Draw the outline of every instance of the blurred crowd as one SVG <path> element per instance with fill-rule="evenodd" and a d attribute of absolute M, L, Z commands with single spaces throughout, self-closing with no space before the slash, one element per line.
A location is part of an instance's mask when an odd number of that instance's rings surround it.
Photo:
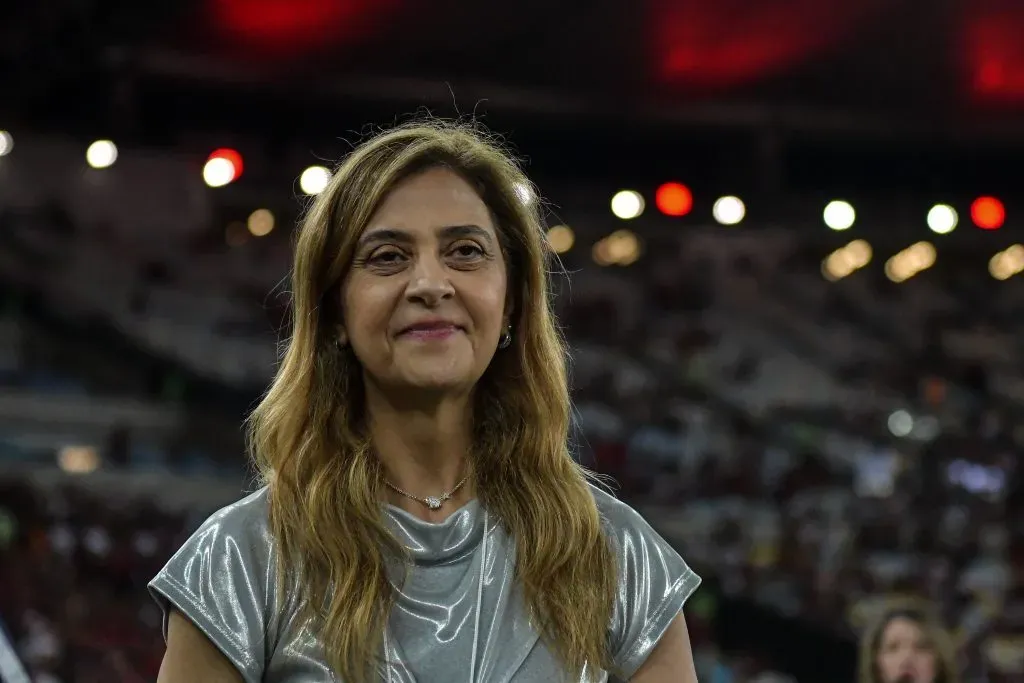
<path fill-rule="evenodd" d="M 1023 440 L 1014 399 L 990 385 L 991 372 L 1008 386 L 1014 369 L 1004 366 L 997 372 L 977 357 L 961 358 L 941 341 L 1002 329 L 968 316 L 949 316 L 949 327 L 934 325 L 928 351 L 905 347 L 901 339 L 876 335 L 864 320 L 874 314 L 874 301 L 895 299 L 898 287 L 888 282 L 869 283 L 883 289 L 857 309 L 859 283 L 827 283 L 817 274 L 821 262 L 795 252 L 764 273 L 736 263 L 716 275 L 698 263 L 673 269 L 669 261 L 686 263 L 685 245 L 679 253 L 654 252 L 644 270 L 657 279 L 659 254 L 665 257 L 663 281 L 643 295 L 645 306 L 608 307 L 609 298 L 563 316 L 576 333 L 576 399 L 588 455 L 599 470 L 612 473 L 652 523 L 682 548 L 689 559 L 716 574 L 726 594 L 745 594 L 783 614 L 815 623 L 843 637 L 854 638 L 884 597 L 908 593 L 934 601 L 956 635 L 968 680 L 1010 680 L 1024 673 L 1024 581 L 1024 536 L 1016 523 L 1024 509 L 1017 455 Z M 909 299 L 934 286 L 933 280 L 901 284 Z M 624 329 L 622 342 L 611 346 L 603 329 Z M 617 288 L 628 288 L 639 273 L 623 273 Z M 992 291 L 991 305 L 999 306 L 1003 292 Z M 635 322 L 617 318 L 617 310 L 636 316 Z M 598 330 L 577 317 L 600 321 Z M 577 297 L 592 290 L 576 287 Z"/>
<path fill-rule="evenodd" d="M 786 666 L 757 645 L 724 653 L 716 614 L 726 600 L 745 600 L 843 641 L 853 640 L 880 596 L 910 592 L 934 600 L 955 631 L 968 681 L 1000 681 L 1024 674 L 1024 538 L 1018 520 L 1024 511 L 1016 454 L 1024 440 L 1018 408 L 1021 386 L 1014 339 L 1022 293 L 1015 282 L 996 283 L 966 255 L 939 260 L 937 268 L 896 286 L 871 267 L 837 283 L 821 278 L 821 252 L 790 231 L 694 230 L 684 234 L 650 235 L 640 260 L 632 267 L 599 268 L 581 248 L 562 256 L 572 280 L 558 279 L 557 308 L 571 346 L 575 414 L 574 447 L 580 460 L 617 480 L 621 495 L 637 507 L 720 592 L 698 592 L 688 617 L 702 679 L 724 683 L 777 679 Z M 0 210 L 0 458 L 14 473 L 0 491 L 0 619 L 41 681 L 153 680 L 162 650 L 159 613 L 145 594 L 144 584 L 207 513 L 228 500 L 246 478 L 239 422 L 271 375 L 286 301 L 277 286 L 287 269 L 287 230 L 247 241 L 186 230 L 144 233 L 74 197 L 67 201 L 26 202 Z M 165 509 L 127 484 L 101 494 L 90 487 L 93 470 L 185 474 L 197 481 L 227 479 L 235 488 L 191 499 L 185 512 Z M 61 465 L 67 482 L 42 486 L 32 472 Z M 145 167 L 134 174 L 155 179 L 168 169 Z"/>
<path fill-rule="evenodd" d="M 159 609 L 147 599 L 145 584 L 182 540 L 189 526 L 184 519 L 159 513 L 152 503 L 114 496 L 101 498 L 73 485 L 43 491 L 22 480 L 8 480 L 0 484 L 0 580 L 0 619 L 36 681 L 48 683 L 79 681 L 86 683 L 117 681 L 129 683 L 155 680 L 163 650 Z"/>

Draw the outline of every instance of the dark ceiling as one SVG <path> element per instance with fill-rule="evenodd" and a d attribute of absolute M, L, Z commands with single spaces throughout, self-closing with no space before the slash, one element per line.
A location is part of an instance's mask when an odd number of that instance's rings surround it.
<path fill-rule="evenodd" d="M 789 146 L 795 136 L 859 154 L 862 140 L 878 146 L 914 144 L 922 152 L 935 142 L 1003 153 L 1024 143 L 1024 0 L 520 0 L 516 2 L 436 0 L 190 0 L 126 3 L 119 0 L 48 0 L 9 7 L 0 28 L 0 120 L 41 127 L 171 138 L 182 128 L 254 132 L 270 140 L 306 135 L 338 135 L 370 121 L 380 124 L 424 105 L 441 114 L 483 112 L 494 126 L 518 137 L 579 138 L 581 147 L 599 139 L 605 152 L 630 144 L 663 145 L 667 131 L 704 139 L 720 158 L 729 144 L 755 150 L 754 161 L 782 135 Z"/>
<path fill-rule="evenodd" d="M 776 119 L 816 125 L 876 125 L 922 117 L 925 125 L 1004 119 L 1024 105 L 1024 7 L 1020 0 L 636 0 L 473 2 L 450 0 L 182 0 L 166 3 L 124 3 L 119 0 L 50 0 L 45 3 L 17 3 L 6 11 L 0 44 L 6 93 L 22 94 L 28 104 L 52 87 L 86 79 L 169 79 L 234 88 L 273 88 L 281 92 L 406 104 L 428 100 L 436 106 L 454 99 L 469 109 L 478 98 L 525 113 L 560 116 L 588 113 L 686 122 L 717 118 L 727 124 Z"/>

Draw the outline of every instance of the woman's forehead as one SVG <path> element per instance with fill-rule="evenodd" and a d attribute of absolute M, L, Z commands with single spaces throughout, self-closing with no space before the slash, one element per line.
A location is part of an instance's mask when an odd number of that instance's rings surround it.
<path fill-rule="evenodd" d="M 386 227 L 410 231 L 422 231 L 450 225 L 476 225 L 493 232 L 494 228 L 490 210 L 474 188 L 459 175 L 445 168 L 432 168 L 414 175 L 398 183 L 385 197 L 371 218 L 367 228 Z"/>

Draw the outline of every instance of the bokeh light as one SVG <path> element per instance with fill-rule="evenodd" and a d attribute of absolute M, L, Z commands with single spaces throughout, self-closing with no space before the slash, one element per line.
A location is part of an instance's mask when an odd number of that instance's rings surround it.
<path fill-rule="evenodd" d="M 971 205 L 971 216 L 973 221 L 977 227 L 986 230 L 994 230 L 1000 228 L 1005 221 L 1005 207 L 1001 201 L 993 197 L 986 196 L 977 198 Z"/>
<path fill-rule="evenodd" d="M 693 202 L 692 191 L 686 186 L 677 182 L 663 183 L 655 192 L 655 203 L 658 209 L 665 215 L 677 217 L 686 215 L 692 210 Z"/>
<path fill-rule="evenodd" d="M 549 244 L 554 252 L 559 254 L 563 254 L 571 250 L 575 242 L 575 236 L 573 231 L 568 225 L 557 225 L 550 228 L 547 233 L 547 239 Z"/>
<path fill-rule="evenodd" d="M 856 213 L 852 205 L 845 201 L 839 200 L 835 200 L 828 203 L 825 208 L 823 214 L 823 219 L 826 225 L 831 229 L 837 231 L 841 231 L 849 229 L 854 224 L 856 217 Z"/>
<path fill-rule="evenodd" d="M 247 227 L 250 234 L 257 237 L 261 237 L 267 235 L 274 229 L 275 223 L 275 218 L 273 213 L 269 209 L 261 208 L 252 212 L 248 218 L 247 223 Z"/>
<path fill-rule="evenodd" d="M 14 146 L 14 140 L 12 135 L 8 131 L 0 130 L 0 157 L 10 154 L 13 150 Z"/>
<path fill-rule="evenodd" d="M 738 224 L 745 218 L 745 205 L 738 197 L 732 196 L 723 196 L 716 200 L 713 206 L 712 213 L 715 220 L 720 224 L 729 226 Z"/>
<path fill-rule="evenodd" d="M 235 177 L 235 169 L 229 160 L 219 157 L 208 160 L 204 166 L 202 175 L 205 183 L 210 187 L 215 188 L 226 186 L 231 183 Z"/>
<path fill-rule="evenodd" d="M 937 204 L 930 209 L 927 215 L 927 224 L 930 230 L 938 234 L 947 234 L 953 231 L 956 227 L 958 223 L 958 214 L 954 208 L 945 204 Z"/>
<path fill-rule="evenodd" d="M 97 140 L 88 147 L 86 153 L 86 159 L 89 166 L 95 169 L 101 169 L 110 167 L 115 163 L 118 157 L 118 150 L 115 144 L 109 140 Z"/>
<path fill-rule="evenodd" d="M 616 193 L 611 200 L 611 209 L 613 214 L 617 217 L 624 220 L 628 220 L 636 218 L 642 214 L 645 207 L 645 203 L 643 197 L 638 192 L 631 190 L 623 190 Z"/>
<path fill-rule="evenodd" d="M 317 195 L 323 191 L 327 186 L 331 177 L 331 173 L 326 167 L 320 166 L 311 166 L 304 170 L 299 179 L 300 188 L 306 195 Z"/>

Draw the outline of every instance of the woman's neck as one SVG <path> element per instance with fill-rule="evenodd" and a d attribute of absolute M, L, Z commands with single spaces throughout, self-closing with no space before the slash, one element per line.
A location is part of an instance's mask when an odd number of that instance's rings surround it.
<path fill-rule="evenodd" d="M 439 497 L 452 491 L 469 473 L 469 451 L 471 444 L 471 419 L 468 400 L 441 401 L 429 407 L 398 408 L 389 402 L 370 399 L 368 403 L 370 434 L 374 448 L 384 468 L 386 480 L 394 486 L 418 498 Z M 388 502 L 429 521 L 441 521 L 475 496 L 473 482 L 469 479 L 437 510 L 431 510 L 423 503 L 402 495 L 389 487 L 386 492 Z"/>

